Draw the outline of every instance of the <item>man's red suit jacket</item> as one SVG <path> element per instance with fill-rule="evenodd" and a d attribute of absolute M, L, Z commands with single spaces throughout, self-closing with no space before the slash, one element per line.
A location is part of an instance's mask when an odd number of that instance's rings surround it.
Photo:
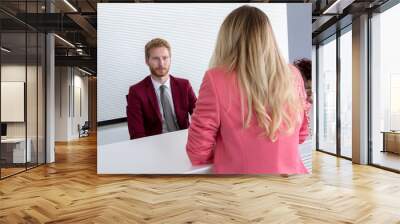
<path fill-rule="evenodd" d="M 127 107 L 126 109 L 129 133 L 131 139 L 154 135 L 162 133 L 162 120 L 155 90 L 150 76 L 147 76 L 146 78 L 129 88 L 129 93 L 127 96 Z M 189 126 L 189 117 L 193 112 L 195 105 L 197 99 L 188 80 L 174 77 L 170 75 L 170 85 L 175 114 L 180 129 L 187 129 Z"/>

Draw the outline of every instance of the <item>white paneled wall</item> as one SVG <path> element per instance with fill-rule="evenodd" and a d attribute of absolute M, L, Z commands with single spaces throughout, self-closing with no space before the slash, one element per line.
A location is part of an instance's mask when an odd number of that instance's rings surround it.
<path fill-rule="evenodd" d="M 83 125 L 88 119 L 88 77 L 83 75 L 80 71 L 75 68 L 69 67 L 56 67 L 55 109 L 55 120 L 56 126 L 55 141 L 68 141 L 79 137 L 78 128 L 78 124 Z"/>

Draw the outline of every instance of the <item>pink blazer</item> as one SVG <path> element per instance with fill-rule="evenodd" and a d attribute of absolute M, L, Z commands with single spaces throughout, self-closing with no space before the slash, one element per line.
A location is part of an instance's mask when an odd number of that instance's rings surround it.
<path fill-rule="evenodd" d="M 207 71 L 203 79 L 189 129 L 188 134 L 188 141 L 186 147 L 187 153 L 193 165 L 209 164 L 213 164 L 213 172 L 220 174 L 303 174 L 308 172 L 301 159 L 298 148 L 300 143 L 304 142 L 308 134 L 308 120 L 304 111 L 300 116 L 304 118 L 302 122 L 295 130 L 292 134 L 280 134 L 274 143 L 266 137 L 261 135 L 263 130 L 258 126 L 254 115 L 249 128 L 243 128 L 240 98 L 238 84 L 235 78 L 235 74 L 230 74 L 225 70 L 221 68 L 214 68 Z M 308 110 L 310 107 L 306 100 L 306 94 L 300 72 L 294 66 L 290 66 L 295 77 L 298 91 L 305 106 Z"/>

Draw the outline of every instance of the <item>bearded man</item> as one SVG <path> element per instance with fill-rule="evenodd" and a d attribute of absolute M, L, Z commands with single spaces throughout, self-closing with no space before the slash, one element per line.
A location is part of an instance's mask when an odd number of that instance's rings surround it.
<path fill-rule="evenodd" d="M 154 38 L 145 45 L 145 57 L 146 63 L 150 70 L 150 74 L 140 82 L 131 86 L 127 98 L 127 107 L 126 109 L 130 138 L 134 139 L 159 134 L 185 129 L 189 128 L 189 117 L 193 112 L 197 98 L 188 80 L 173 76 L 169 73 L 171 62 L 171 47 L 167 41 L 159 38 Z"/>

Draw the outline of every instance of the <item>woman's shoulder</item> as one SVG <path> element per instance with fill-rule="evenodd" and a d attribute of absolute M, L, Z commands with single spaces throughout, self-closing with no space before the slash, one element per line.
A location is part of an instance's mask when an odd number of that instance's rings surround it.
<path fill-rule="evenodd" d="M 211 76 L 215 76 L 226 75 L 231 73 L 233 72 L 229 71 L 226 67 L 214 67 L 212 68 L 211 68 L 206 71 L 206 75 Z"/>
<path fill-rule="evenodd" d="M 205 74 L 206 77 L 207 75 L 207 78 L 212 80 L 215 83 L 221 83 L 228 82 L 232 77 L 236 77 L 233 74 L 234 72 L 228 70 L 227 68 L 223 67 L 214 67 L 209 69 L 208 69 Z"/>
<path fill-rule="evenodd" d="M 207 80 L 207 82 L 211 83 L 219 93 L 221 91 L 225 93 L 227 88 L 231 88 L 235 83 L 235 77 L 234 72 L 230 71 L 226 68 L 222 67 L 214 67 L 207 70 L 203 79 Z"/>

